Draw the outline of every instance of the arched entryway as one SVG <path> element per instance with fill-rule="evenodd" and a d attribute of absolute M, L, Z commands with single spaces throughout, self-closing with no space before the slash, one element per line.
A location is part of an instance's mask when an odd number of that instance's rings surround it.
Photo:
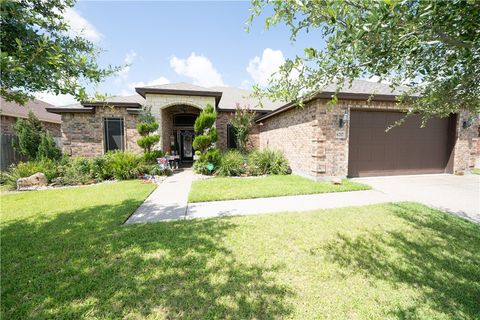
<path fill-rule="evenodd" d="M 173 154 L 180 155 L 181 162 L 192 162 L 194 153 L 193 147 L 194 131 L 194 123 L 201 110 L 195 107 L 186 105 L 174 105 L 162 110 L 162 147 L 164 151 Z"/>

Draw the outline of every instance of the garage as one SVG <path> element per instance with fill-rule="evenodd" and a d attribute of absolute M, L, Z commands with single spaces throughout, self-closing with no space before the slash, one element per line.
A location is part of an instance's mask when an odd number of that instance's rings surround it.
<path fill-rule="evenodd" d="M 348 177 L 357 177 L 395 175 L 446 173 L 452 171 L 451 156 L 454 142 L 455 124 L 455 117 L 441 119 L 435 118 L 428 121 L 427 126 L 421 129 L 421 118 L 415 115 L 408 118 L 402 125 L 385 132 L 386 128 L 403 118 L 404 113 L 387 111 L 373 111 L 351 110 L 350 117 Z"/>

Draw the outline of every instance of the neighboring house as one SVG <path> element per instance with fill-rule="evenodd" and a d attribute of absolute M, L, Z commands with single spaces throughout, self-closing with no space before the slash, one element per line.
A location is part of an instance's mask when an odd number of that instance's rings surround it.
<path fill-rule="evenodd" d="M 15 134 L 14 128 L 16 121 L 20 118 L 27 118 L 30 111 L 38 118 L 54 138 L 58 145 L 61 143 L 61 117 L 57 114 L 49 112 L 45 109 L 54 107 L 54 106 L 43 101 L 35 99 L 22 106 L 14 102 L 8 102 L 0 96 L 0 114 L 1 120 L 0 124 L 1 138 L 1 169 L 4 170 L 11 164 L 17 162 L 23 158 L 13 150 L 12 144 Z"/>
<path fill-rule="evenodd" d="M 185 163 L 193 159 L 192 141 L 194 135 L 193 124 L 198 114 L 208 104 L 214 105 L 218 114 L 216 125 L 219 137 L 217 146 L 223 150 L 234 146 L 233 131 L 229 125 L 237 104 L 243 107 L 248 106 L 258 114 L 249 139 L 250 146 L 281 150 L 289 161 L 294 173 L 317 179 L 335 176 L 345 177 L 429 173 L 463 173 L 474 165 L 477 150 L 478 130 L 478 121 L 465 113 L 444 119 L 431 119 L 425 128 L 421 128 L 419 117 L 412 116 L 402 126 L 394 128 L 386 134 L 385 129 L 404 115 L 395 107 L 395 99 L 402 91 L 392 91 L 389 85 L 357 80 L 339 92 L 337 105 L 333 107 L 326 106 L 336 88 L 328 87 L 301 108 L 289 103 L 262 101 L 263 108 L 259 108 L 257 101 L 249 96 L 249 91 L 227 87 L 206 88 L 183 83 L 135 88 L 138 95 L 112 98 L 103 103 L 90 103 L 47 109 L 62 115 L 62 139 L 64 152 L 72 155 L 95 156 L 114 149 L 141 151 L 136 142 L 138 135 L 136 129 L 137 117 L 143 106 L 149 106 L 159 125 L 160 142 L 158 147 L 167 152 L 178 152 Z"/>

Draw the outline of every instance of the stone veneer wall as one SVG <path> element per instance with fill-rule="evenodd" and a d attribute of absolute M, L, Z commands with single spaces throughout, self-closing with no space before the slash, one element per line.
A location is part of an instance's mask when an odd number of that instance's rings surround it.
<path fill-rule="evenodd" d="M 0 125 L 2 134 L 14 134 L 14 126 L 18 118 L 10 116 L 5 116 L 1 115 L 1 121 Z M 48 122 L 42 121 L 42 123 L 46 130 L 54 137 L 61 137 L 61 124 L 59 123 Z"/>
<path fill-rule="evenodd" d="M 479 144 L 480 124 L 480 120 L 478 115 L 474 115 L 466 111 L 463 111 L 458 115 L 456 124 L 457 128 L 454 150 L 454 157 L 453 170 L 455 174 L 460 174 L 470 170 L 474 167 L 480 156 Z M 473 118 L 474 120 L 468 128 L 463 128 L 463 122 L 465 121 L 469 122 Z"/>
<path fill-rule="evenodd" d="M 234 111 L 217 111 L 217 116 L 216 127 L 218 135 L 217 147 L 223 150 L 227 150 L 227 126 L 233 117 L 234 117 L 235 113 Z M 247 144 L 247 148 L 252 149 L 259 147 L 259 128 L 258 124 L 254 123 L 251 128 L 248 139 Z"/>
<path fill-rule="evenodd" d="M 62 113 L 62 135 L 63 153 L 70 155 L 92 157 L 104 154 L 104 123 L 103 119 L 107 117 L 124 118 L 124 125 L 125 149 L 137 153 L 141 153 L 142 149 L 137 145 L 136 141 L 140 136 L 136 129 L 137 115 L 129 114 L 124 107 L 96 107 L 93 113 Z"/>
<path fill-rule="evenodd" d="M 265 119 L 260 129 L 260 147 L 274 149 L 282 151 L 288 159 L 293 172 L 317 179 L 335 176 L 346 177 L 348 172 L 349 121 L 345 124 L 343 128 L 339 128 L 338 124 L 339 120 L 347 111 L 349 115 L 351 108 L 386 110 L 396 109 L 396 102 L 384 101 L 339 100 L 335 107 L 327 106 L 328 100 L 317 99 L 308 103 L 302 108 L 294 108 Z M 453 169 L 454 173 L 463 173 L 473 167 L 479 152 L 477 148 L 478 142 L 478 120 L 467 129 L 462 128 L 463 121 L 469 118 L 469 114 L 462 112 L 457 120 L 456 137 L 454 149 L 454 164 Z M 343 131 L 345 137 L 336 137 Z"/>
<path fill-rule="evenodd" d="M 161 132 L 172 132 L 171 124 L 173 123 L 167 119 L 163 120 L 162 117 L 167 115 L 163 110 L 173 106 L 178 106 L 178 105 L 194 107 L 201 110 L 208 104 L 215 106 L 215 97 L 201 96 L 173 95 L 169 94 L 156 94 L 148 93 L 145 95 L 146 101 L 145 105 L 151 107 L 151 111 L 157 121 L 160 125 L 158 132 L 161 136 L 160 142 L 158 147 L 167 152 L 170 147 L 170 135 L 167 136 Z"/>

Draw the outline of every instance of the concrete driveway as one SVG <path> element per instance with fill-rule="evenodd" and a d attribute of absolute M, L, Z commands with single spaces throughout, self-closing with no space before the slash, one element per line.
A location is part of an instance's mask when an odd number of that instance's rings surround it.
<path fill-rule="evenodd" d="M 455 214 L 464 218 L 480 223 L 480 175 L 471 175 L 459 176 L 447 174 L 440 174 L 437 175 L 397 176 L 362 178 L 355 178 L 354 180 L 370 185 L 375 189 L 399 200 L 414 201 Z"/>

